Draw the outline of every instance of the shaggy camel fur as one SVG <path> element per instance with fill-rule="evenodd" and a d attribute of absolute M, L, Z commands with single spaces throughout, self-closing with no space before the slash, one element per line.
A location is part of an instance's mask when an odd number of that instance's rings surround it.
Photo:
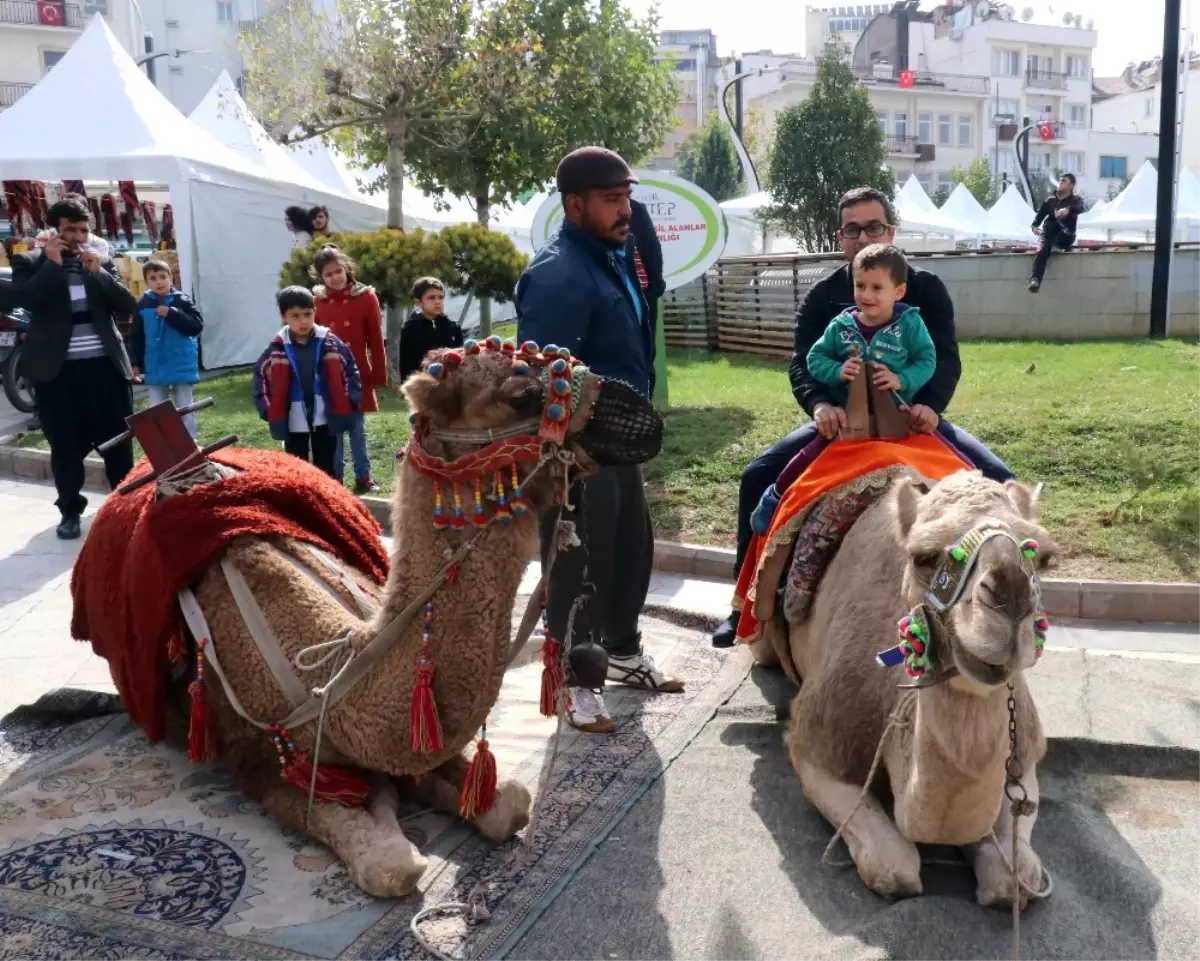
<path fill-rule="evenodd" d="M 803 685 L 794 701 L 785 740 L 807 797 L 835 827 L 845 824 L 843 836 L 865 885 L 888 899 L 916 895 L 922 890 L 917 842 L 961 845 L 976 874 L 978 902 L 996 906 L 1012 903 L 1011 875 L 1004 863 L 1011 853 L 1013 819 L 1004 793 L 1005 763 L 1009 752 L 1007 684 L 1012 683 L 1017 706 L 1018 744 L 1029 799 L 1038 801 L 1036 765 L 1044 754 L 1045 744 L 1036 709 L 1021 672 L 1035 664 L 1034 591 L 1016 545 L 1002 536 L 986 541 L 961 599 L 944 615 L 949 640 L 935 634 L 938 656 L 958 669 L 957 677 L 913 692 L 899 690 L 904 673 L 879 667 L 874 654 L 895 642 L 897 621 L 921 600 L 942 552 L 984 519 L 1006 522 L 1018 542 L 1029 537 L 1040 543 L 1038 562 L 1044 566 L 1054 551 L 1046 531 L 1035 522 L 1031 490 L 1014 482 L 1001 486 L 972 471 L 950 475 L 924 494 L 908 479 L 895 480 L 884 496 L 859 518 L 824 575 L 808 622 L 790 629 L 790 654 Z M 1029 891 L 1042 888 L 1042 865 L 1029 842 L 1035 815 L 1020 819 L 1019 875 Z M 906 721 L 891 730 L 876 781 L 858 803 L 878 745 L 902 698 L 915 698 Z M 875 791 L 889 789 L 895 804 L 890 818 Z M 757 643 L 759 658 L 769 659 L 770 638 Z M 989 839 L 993 830 L 1004 855 Z"/>
<path fill-rule="evenodd" d="M 522 488 L 531 510 L 508 523 L 461 530 L 434 528 L 434 483 L 403 461 L 392 509 L 395 548 L 389 578 L 373 620 L 359 619 L 352 596 L 298 544 L 243 539 L 225 554 L 240 570 L 289 663 L 302 649 L 346 635 L 353 650 L 361 652 L 382 628 L 428 588 L 452 552 L 473 537 L 473 547 L 433 597 L 433 689 L 444 747 L 425 755 L 410 749 L 410 707 L 423 628 L 420 612 L 386 654 L 323 718 L 322 762 L 348 764 L 375 772 L 375 790 L 365 810 L 316 801 L 309 815 L 307 795 L 281 780 L 270 739 L 235 713 L 219 683 L 207 683 L 209 704 L 218 725 L 222 754 L 245 791 L 287 825 L 328 845 L 345 863 L 354 882 L 373 895 L 393 898 L 413 890 L 427 863 L 401 831 L 396 818 L 398 788 L 437 808 L 457 813 L 473 742 L 497 699 L 510 647 L 512 610 L 521 575 L 538 547 L 537 514 L 551 506 L 556 487 L 545 467 Z M 533 375 L 515 376 L 513 357 L 485 349 L 448 368 L 440 379 L 419 372 L 403 387 L 411 405 L 435 428 L 476 429 L 500 428 L 532 419 L 534 434 L 545 396 L 533 362 Z M 231 687 L 251 718 L 278 721 L 292 709 L 253 641 L 219 565 L 214 565 L 193 588 Z M 508 839 L 528 822 L 531 799 L 526 787 L 501 775 L 494 804 L 473 822 L 490 839 Z M 298 674 L 307 691 L 327 683 L 343 661 L 336 657 L 312 671 Z M 424 451 L 448 460 L 475 451 L 484 444 L 453 446 L 427 437 Z M 315 750 L 315 723 L 291 731 L 296 745 L 310 757 Z M 594 398 L 598 381 L 588 374 L 582 396 Z M 586 409 L 570 419 L 572 434 L 587 422 Z M 297 560 L 317 575 L 318 581 L 297 569 Z M 520 470 L 526 478 L 533 465 L 524 463 Z"/>

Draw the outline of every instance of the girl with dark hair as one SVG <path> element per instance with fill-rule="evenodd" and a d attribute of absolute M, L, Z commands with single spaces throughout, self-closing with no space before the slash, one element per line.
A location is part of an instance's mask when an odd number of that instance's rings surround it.
<path fill-rule="evenodd" d="M 349 347 L 357 363 L 362 381 L 362 412 L 376 412 L 379 408 L 374 388 L 387 386 L 387 363 L 380 304 L 373 288 L 358 282 L 354 262 L 335 246 L 325 245 L 314 258 L 314 271 L 321 282 L 314 290 L 317 323 L 328 328 Z M 359 494 L 372 493 L 380 489 L 372 477 L 364 418 L 359 418 L 351 429 L 337 436 L 334 457 L 335 477 L 344 477 L 344 441 L 348 433 L 355 478 L 354 491 Z"/>
<path fill-rule="evenodd" d="M 288 230 L 295 235 L 294 247 L 306 246 L 312 241 L 314 229 L 309 212 L 306 208 L 296 205 L 285 208 L 285 224 Z"/>

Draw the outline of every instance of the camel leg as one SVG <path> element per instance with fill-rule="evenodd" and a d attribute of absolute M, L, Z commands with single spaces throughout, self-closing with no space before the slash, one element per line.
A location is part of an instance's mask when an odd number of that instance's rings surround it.
<path fill-rule="evenodd" d="M 427 861 L 399 829 L 393 811 L 389 824 L 386 814 L 379 820 L 368 810 L 347 808 L 333 803 L 315 801 L 306 825 L 307 796 L 279 780 L 267 785 L 262 800 L 263 806 L 286 825 L 327 845 L 344 863 L 351 878 L 359 888 L 376 897 L 399 897 L 413 891 L 427 866 Z M 376 797 L 371 800 L 371 807 L 386 812 L 387 802 Z"/>
<path fill-rule="evenodd" d="M 528 824 L 532 800 L 530 793 L 524 784 L 501 774 L 498 778 L 496 799 L 488 810 L 471 821 L 485 837 L 497 842 L 507 840 Z M 421 798 L 436 809 L 456 814 L 460 811 L 460 793 L 469 769 L 469 762 L 460 755 L 452 758 L 417 782 L 416 791 Z"/>
<path fill-rule="evenodd" d="M 802 783 L 805 796 L 835 827 L 849 819 L 842 834 L 862 880 L 869 888 L 889 900 L 921 894 L 920 857 L 915 844 L 902 836 L 875 796 L 869 790 L 858 804 L 861 786 L 838 780 L 812 762 L 798 757 L 793 753 L 793 761 Z"/>
<path fill-rule="evenodd" d="M 963 852 L 975 872 L 977 883 L 977 902 L 983 906 L 1003 908 L 1012 906 L 1012 875 L 1005 862 L 1012 857 L 1013 821 L 1010 801 L 1005 797 L 993 829 L 1003 855 L 989 837 L 962 848 Z M 1018 872 L 1023 885 L 1019 902 L 1022 909 L 1027 905 L 1029 899 L 1024 886 L 1036 891 L 1043 888 L 1043 871 L 1041 861 L 1031 845 L 1031 836 L 1037 816 L 1036 810 L 1032 815 L 1018 819 Z M 1035 765 L 1030 764 L 1021 781 L 1030 800 L 1037 804 L 1040 797 Z"/>
<path fill-rule="evenodd" d="M 773 643 L 767 636 L 761 636 L 760 638 L 748 645 L 751 653 L 756 663 L 762 666 L 771 667 L 778 666 L 780 662 Z"/>

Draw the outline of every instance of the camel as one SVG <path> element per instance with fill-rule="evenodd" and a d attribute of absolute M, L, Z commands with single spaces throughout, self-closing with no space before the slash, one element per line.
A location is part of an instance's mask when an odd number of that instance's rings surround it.
<path fill-rule="evenodd" d="M 414 413 L 414 436 L 399 467 L 391 517 L 395 548 L 383 591 L 329 555 L 289 538 L 240 538 L 180 598 L 195 669 L 176 681 L 169 696 L 175 708 L 187 712 L 189 695 L 199 691 L 222 756 L 243 791 L 290 828 L 324 843 L 344 862 L 354 883 L 376 897 L 399 897 L 415 889 L 427 862 L 401 831 L 396 813 L 402 792 L 423 804 L 465 816 L 489 840 L 507 840 L 529 822 L 531 795 L 523 785 L 498 773 L 488 785 L 495 763 L 484 737 L 471 749 L 495 702 L 511 655 L 513 606 L 521 577 L 538 547 L 538 516 L 559 502 L 572 479 L 593 466 L 577 439 L 604 432 L 603 382 L 561 349 L 491 339 L 456 351 L 433 352 L 402 388 Z M 279 775 L 286 758 L 318 756 L 321 787 L 310 801 L 308 772 L 286 780 Z M 518 457 L 493 459 L 458 485 L 437 472 L 483 462 L 478 457 L 520 448 Z M 176 493 L 158 487 L 158 496 L 186 496 L 187 486 L 219 481 L 230 469 L 209 462 Z M 305 720 L 282 729 L 273 727 L 300 703 L 318 704 Z M 365 802 L 354 781 L 331 783 L 353 770 L 369 772 Z M 192 703 L 192 742 L 204 741 Z M 357 673 L 357 679 L 339 690 L 335 675 Z"/>
<path fill-rule="evenodd" d="M 1045 739 L 1023 674 L 1039 657 L 1046 632 L 1035 572 L 1048 565 L 1056 548 L 1035 517 L 1036 494 L 1021 483 L 997 484 L 970 470 L 952 473 L 932 485 L 901 469 L 882 479 L 883 494 L 857 518 L 823 575 L 807 621 L 789 625 L 775 612 L 750 648 L 759 664 L 781 664 L 801 686 L 793 702 L 784 741 L 807 798 L 840 832 L 864 884 L 888 900 L 922 892 L 917 842 L 960 846 L 975 873 L 977 902 L 986 906 L 1012 906 L 1011 855 L 1015 820 L 1006 793 L 1006 762 L 1009 756 L 1009 696 L 1015 701 L 1016 739 L 1023 791 L 1031 803 L 1019 820 L 1019 906 L 1044 893 L 1042 864 L 1030 843 L 1038 796 L 1036 766 L 1045 753 Z M 876 664 L 877 652 L 896 638 L 898 621 L 924 601 L 958 557 L 971 557 L 969 533 L 985 534 L 959 595 L 945 611 L 929 618 L 930 669 L 921 681 L 902 689 L 903 675 Z M 891 792 L 891 817 L 880 799 Z"/>

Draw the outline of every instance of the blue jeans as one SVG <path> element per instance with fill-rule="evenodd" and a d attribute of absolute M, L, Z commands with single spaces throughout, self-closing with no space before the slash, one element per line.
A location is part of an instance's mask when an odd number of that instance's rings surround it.
<path fill-rule="evenodd" d="M 177 408 L 192 404 L 194 400 L 193 384 L 159 385 L 149 384 L 147 388 L 150 405 L 157 405 L 170 398 Z M 189 434 L 195 439 L 197 435 L 196 418 L 194 414 L 185 414 L 182 419 Z"/>
<path fill-rule="evenodd" d="M 740 483 L 737 525 L 737 548 L 734 575 L 739 573 L 752 537 L 751 519 L 765 492 L 779 477 L 792 458 L 817 436 L 815 423 L 809 422 L 786 436 L 749 463 L 742 474 Z M 937 433 L 951 443 L 963 454 L 988 478 L 1001 483 L 1015 478 L 1005 463 L 976 438 L 943 418 L 939 418 Z"/>
<path fill-rule="evenodd" d="M 344 438 L 348 435 L 350 439 L 350 445 L 355 479 L 365 479 L 371 476 L 371 466 L 368 450 L 368 445 L 364 418 L 358 417 L 354 428 L 342 434 L 337 435 L 334 454 L 334 476 L 338 478 L 344 478 Z"/>

